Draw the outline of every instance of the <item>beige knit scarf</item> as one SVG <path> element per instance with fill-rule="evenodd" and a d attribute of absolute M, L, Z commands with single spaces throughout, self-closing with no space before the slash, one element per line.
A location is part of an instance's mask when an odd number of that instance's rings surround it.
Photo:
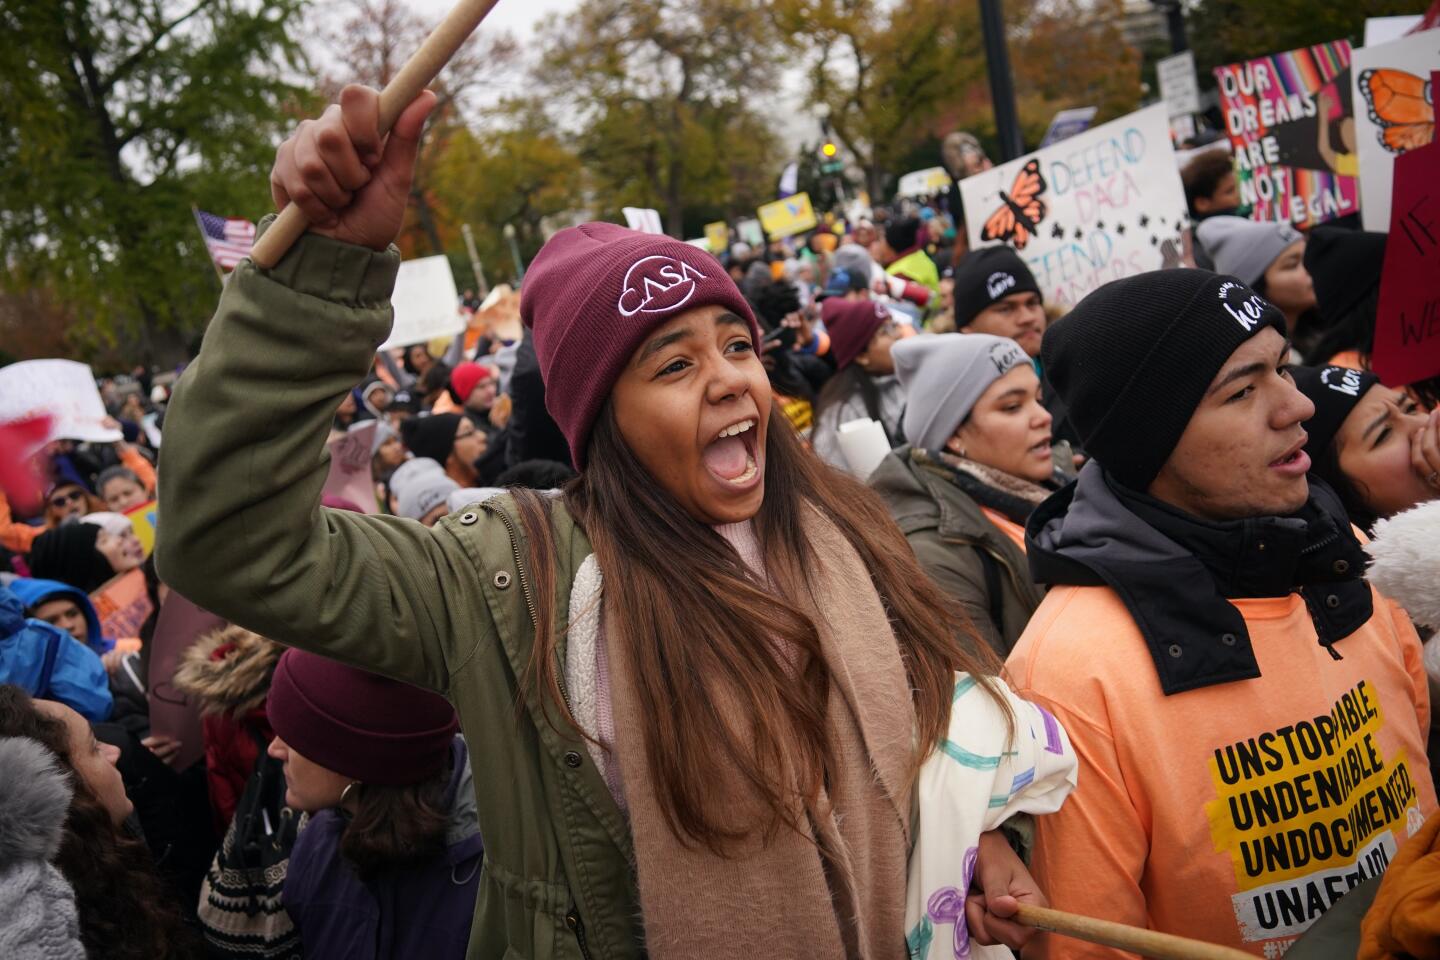
<path fill-rule="evenodd" d="M 766 846 L 757 833 L 724 859 L 694 843 L 682 844 L 668 827 L 649 776 L 641 727 L 647 708 L 640 702 L 618 630 L 606 630 L 617 751 L 629 811 L 648 955 L 656 960 L 697 957 L 772 958 L 841 958 L 879 960 L 904 958 L 904 902 L 910 821 L 909 769 L 915 728 L 910 690 L 894 636 L 865 566 L 841 532 L 811 507 L 802 522 L 817 559 L 814 586 L 822 650 L 833 679 L 827 713 L 836 760 L 816 816 L 802 819 L 805 835 L 782 827 Z M 715 810 L 725 811 L 727 825 L 764 823 L 762 803 L 734 769 L 718 754 L 714 759 Z M 745 723 L 733 704 L 717 706 L 742 728 Z"/>

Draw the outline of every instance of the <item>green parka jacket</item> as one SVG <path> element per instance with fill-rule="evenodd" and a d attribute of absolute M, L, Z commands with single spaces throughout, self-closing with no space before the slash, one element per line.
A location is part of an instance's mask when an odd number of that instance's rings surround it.
<path fill-rule="evenodd" d="M 1008 655 L 1045 594 L 1031 579 L 1025 554 L 985 516 L 979 504 L 955 483 L 945 468 L 915 462 L 907 445 L 889 453 L 872 474 L 867 483 L 881 496 L 913 549 L 923 569 L 947 595 L 960 603 L 982 636 L 1002 660 Z"/>
<path fill-rule="evenodd" d="M 183 373 L 167 413 L 160 471 L 158 565 L 163 581 L 194 602 L 262 635 L 444 694 L 455 706 L 471 753 L 485 860 L 468 950 L 471 959 L 636 958 L 643 952 L 629 829 L 578 736 L 536 696 L 517 709 L 517 683 L 532 653 L 534 585 L 526 576 L 527 543 L 508 496 L 452 514 L 431 530 L 411 521 L 320 508 L 328 461 L 325 444 L 332 417 L 344 394 L 363 378 L 392 321 L 390 298 L 400 258 L 393 247 L 382 254 L 310 234 L 268 272 L 245 260 L 229 278 L 197 360 Z M 572 576 L 592 548 L 562 505 L 551 512 L 558 551 L 554 623 L 564 631 Z"/>

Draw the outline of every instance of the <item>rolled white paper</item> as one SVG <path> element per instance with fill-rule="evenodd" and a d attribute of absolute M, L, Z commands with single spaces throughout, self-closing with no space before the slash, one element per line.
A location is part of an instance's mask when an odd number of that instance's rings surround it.
<path fill-rule="evenodd" d="M 864 482 L 892 449 L 883 427 L 878 421 L 862 418 L 841 423 L 838 428 L 838 438 L 839 444 L 852 473 Z"/>

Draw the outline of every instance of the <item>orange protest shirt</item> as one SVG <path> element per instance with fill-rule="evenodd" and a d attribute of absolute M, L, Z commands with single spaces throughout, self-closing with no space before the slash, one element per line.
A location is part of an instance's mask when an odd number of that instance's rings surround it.
<path fill-rule="evenodd" d="M 1277 957 L 1340 896 L 1362 880 L 1380 873 L 1436 806 L 1423 740 L 1430 709 L 1418 638 L 1401 610 L 1376 595 L 1374 615 L 1362 629 L 1335 644 L 1338 661 L 1320 644 L 1301 595 L 1232 601 L 1245 619 L 1262 676 L 1164 696 L 1143 637 L 1120 599 L 1107 587 L 1052 588 L 1009 658 L 1007 671 L 1018 694 L 1050 709 L 1068 731 L 1080 761 L 1078 787 L 1057 814 L 1037 818 L 1033 874 L 1056 908 L 1231 946 L 1267 958 Z M 1028 958 L 1118 958 L 1127 954 L 1063 937 L 1043 934 L 1025 953 Z"/>
<path fill-rule="evenodd" d="M 989 507 L 981 506 L 982 512 L 991 523 L 1017 545 L 1023 554 L 1026 550 L 1025 531 L 1023 526 L 1014 522 L 1000 512 Z"/>

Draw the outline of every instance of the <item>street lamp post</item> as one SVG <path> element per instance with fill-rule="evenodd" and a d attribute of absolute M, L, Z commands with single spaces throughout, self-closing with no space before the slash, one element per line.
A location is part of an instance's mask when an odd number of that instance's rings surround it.
<path fill-rule="evenodd" d="M 979 0 L 981 25 L 986 55 L 988 76 L 1002 157 L 1006 161 L 1016 159 L 1025 151 L 1018 118 L 1012 75 L 1006 42 L 1001 0 Z"/>
<path fill-rule="evenodd" d="M 1152 4 L 1165 14 L 1171 45 L 1172 53 L 1181 53 L 1189 48 L 1183 6 L 1181 0 L 1151 0 Z"/>
<path fill-rule="evenodd" d="M 517 241 L 515 227 L 510 223 L 506 223 L 502 231 L 508 243 L 515 267 L 517 285 L 522 281 L 525 272 Z"/>
<path fill-rule="evenodd" d="M 482 301 L 487 297 L 489 291 L 482 265 L 479 260 L 474 242 L 472 229 L 468 223 L 463 223 L 462 232 L 477 285 L 478 294 Z"/>

